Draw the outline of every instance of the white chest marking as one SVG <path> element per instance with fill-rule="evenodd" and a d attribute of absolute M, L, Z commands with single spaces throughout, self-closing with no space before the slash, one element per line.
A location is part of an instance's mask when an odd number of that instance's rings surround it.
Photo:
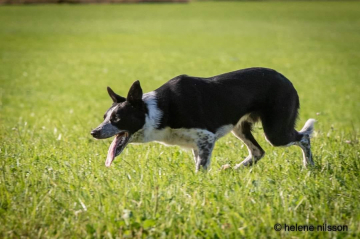
<path fill-rule="evenodd" d="M 233 125 L 230 124 L 219 127 L 215 134 L 214 134 L 209 131 L 204 129 L 192 128 L 188 129 L 184 128 L 176 129 L 169 128 L 157 129 L 161 122 L 161 119 L 164 113 L 158 108 L 156 96 L 156 92 L 152 91 L 143 95 L 143 99 L 147 106 L 148 110 L 148 114 L 146 115 L 144 127 L 133 135 L 131 138 L 131 143 L 145 143 L 149 142 L 154 141 L 167 145 L 176 145 L 187 148 L 196 148 L 200 140 L 204 141 L 204 139 L 214 142 L 228 133 L 233 129 Z"/>

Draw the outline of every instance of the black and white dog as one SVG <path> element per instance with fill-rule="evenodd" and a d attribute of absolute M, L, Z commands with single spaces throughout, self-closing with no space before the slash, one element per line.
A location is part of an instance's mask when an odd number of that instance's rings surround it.
<path fill-rule="evenodd" d="M 281 74 L 273 70 L 264 68 L 248 68 L 208 78 L 193 77 L 185 75 L 175 77 L 154 91 L 143 94 L 139 81 L 134 82 L 130 89 L 126 98 L 119 96 L 108 87 L 108 93 L 114 102 L 104 115 L 104 121 L 98 127 L 91 131 L 92 136 L 98 139 L 103 139 L 116 136 L 110 146 L 105 165 L 110 166 L 115 157 L 121 153 L 128 143 L 144 143 L 154 141 L 163 143 L 167 145 L 176 145 L 192 149 L 196 166 L 196 171 L 209 168 L 212 151 L 217 140 L 230 132 L 245 143 L 249 152 L 248 157 L 234 167 L 248 166 L 260 160 L 264 155 L 264 151 L 254 138 L 251 132 L 254 123 L 261 120 L 267 141 L 274 146 L 285 146 L 298 145 L 303 151 L 303 165 L 314 164 L 310 147 L 310 135 L 313 131 L 314 119 L 309 119 L 302 130 L 298 132 L 294 128 L 298 113 L 299 105 L 298 95 L 291 82 Z"/>

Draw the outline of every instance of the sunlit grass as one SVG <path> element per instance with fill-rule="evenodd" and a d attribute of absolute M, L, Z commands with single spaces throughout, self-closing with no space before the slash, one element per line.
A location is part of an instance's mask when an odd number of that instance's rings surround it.
<path fill-rule="evenodd" d="M 357 238 L 360 232 L 359 128 L 360 124 L 360 4 L 356 2 L 299 2 L 217 3 L 211 2 L 186 4 L 92 5 L 5 6 L 0 8 L 0 81 L 1 85 L 0 218 L 0 237 L 29 238 L 137 237 L 172 238 L 219 238 L 316 237 Z M 129 145 L 108 169 L 104 165 L 110 140 L 96 141 L 90 137 L 90 130 L 98 125 L 111 101 L 106 92 L 106 86 L 110 86 L 117 92 L 125 96 L 133 80 L 139 80 L 145 92 L 153 90 L 176 75 L 210 76 L 252 66 L 272 67 L 287 76 L 294 84 L 300 97 L 301 107 L 298 129 L 311 117 L 318 120 L 312 146 L 316 167 L 305 170 L 301 164 L 302 156 L 299 148 L 272 148 L 264 139 L 261 125 L 257 125 L 255 136 L 267 153 L 259 164 L 249 169 L 220 171 L 221 165 L 239 163 L 248 153 L 240 141 L 230 135 L 218 141 L 213 154 L 211 171 L 195 174 L 191 153 L 176 147 L 167 147 L 157 144 Z M 349 225 L 349 232 L 276 232 L 273 228 L 275 223 Z"/>

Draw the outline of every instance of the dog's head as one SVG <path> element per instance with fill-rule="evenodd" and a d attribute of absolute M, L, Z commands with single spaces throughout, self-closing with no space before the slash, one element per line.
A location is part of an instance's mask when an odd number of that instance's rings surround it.
<path fill-rule="evenodd" d="M 139 81 L 135 81 L 131 87 L 126 98 L 119 96 L 109 86 L 107 90 L 113 102 L 112 106 L 108 109 L 104 115 L 104 120 L 98 127 L 91 131 L 91 135 L 95 138 L 99 139 L 103 139 L 115 136 L 115 138 L 111 144 L 108 153 L 105 165 L 109 167 L 116 156 L 120 154 L 128 143 L 131 136 L 145 125 L 145 114 L 147 113 L 147 109 L 142 97 L 143 93 Z"/>

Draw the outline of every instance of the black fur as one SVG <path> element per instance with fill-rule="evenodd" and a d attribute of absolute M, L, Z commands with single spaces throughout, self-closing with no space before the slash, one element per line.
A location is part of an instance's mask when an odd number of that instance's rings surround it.
<path fill-rule="evenodd" d="M 259 116 L 263 124 L 266 135 L 270 142 L 276 146 L 284 145 L 293 140 L 299 140 L 299 136 L 294 128 L 297 117 L 299 105 L 299 101 L 297 93 L 291 82 L 281 74 L 271 69 L 263 68 L 249 68 L 207 78 L 193 77 L 185 75 L 181 75 L 172 79 L 156 90 L 159 108 L 164 112 L 164 116 L 158 128 L 168 127 L 173 128 L 200 128 L 209 130 L 211 132 L 215 133 L 218 128 L 224 125 L 231 124 L 236 125 L 240 118 L 249 113 L 253 113 L 252 116 L 255 120 Z"/>
<path fill-rule="evenodd" d="M 118 95 L 109 87 L 107 87 L 107 90 L 110 97 L 112 98 L 114 104 L 115 103 L 120 103 L 126 101 L 126 99 L 125 98 Z"/>

